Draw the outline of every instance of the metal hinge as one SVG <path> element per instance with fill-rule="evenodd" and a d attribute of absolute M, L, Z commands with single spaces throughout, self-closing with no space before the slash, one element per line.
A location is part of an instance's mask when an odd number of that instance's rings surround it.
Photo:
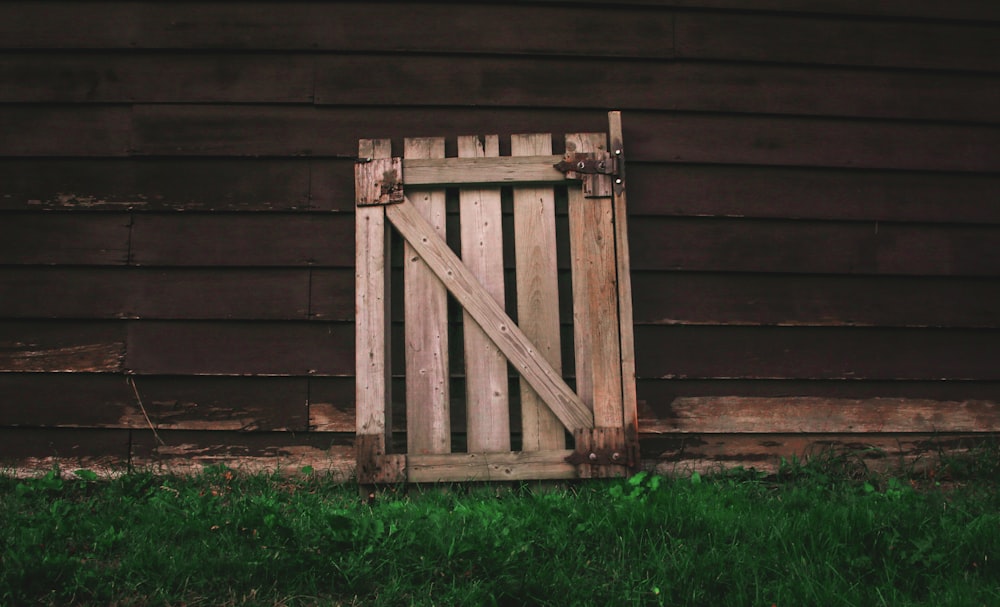
<path fill-rule="evenodd" d="M 562 173 L 594 174 L 615 176 L 619 175 L 618 157 L 605 152 L 598 152 L 594 153 L 567 153 L 563 160 L 553 166 Z"/>

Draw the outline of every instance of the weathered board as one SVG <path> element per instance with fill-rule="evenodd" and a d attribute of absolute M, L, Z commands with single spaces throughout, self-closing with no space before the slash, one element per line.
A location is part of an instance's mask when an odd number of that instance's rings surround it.
<path fill-rule="evenodd" d="M 320 185 L 329 183 L 323 178 L 328 172 L 344 177 L 340 192 L 349 192 L 353 186 L 349 173 L 350 162 L 338 161 L 324 161 L 324 170 L 311 174 L 310 164 L 322 161 L 305 159 L 204 159 L 163 158 L 142 160 L 122 158 L 81 159 L 77 158 L 0 159 L 0 181 L 4 184 L 0 204 L 0 210 L 67 211 L 147 210 L 154 211 L 264 211 L 333 210 L 333 196 L 318 194 L 311 203 L 311 177 L 317 181 L 316 190 L 324 191 Z"/>
<path fill-rule="evenodd" d="M 126 369 L 137 374 L 210 375 L 352 375 L 354 371 L 354 328 L 352 324 L 319 322 L 213 321 L 129 321 Z"/>

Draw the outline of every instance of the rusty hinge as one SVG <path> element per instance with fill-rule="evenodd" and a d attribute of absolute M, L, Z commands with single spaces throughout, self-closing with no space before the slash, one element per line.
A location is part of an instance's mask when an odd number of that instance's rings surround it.
<path fill-rule="evenodd" d="M 589 429 L 579 429 L 574 434 L 576 447 L 573 453 L 564 459 L 577 467 L 580 478 L 622 476 L 626 472 L 638 469 L 640 461 L 639 447 L 637 438 L 623 428 L 613 427 L 600 427 Z"/>
<path fill-rule="evenodd" d="M 588 175 L 593 174 L 617 176 L 619 174 L 618 157 L 606 152 L 597 152 L 595 153 L 567 153 L 562 161 L 552 166 L 564 174 L 575 173 Z"/>

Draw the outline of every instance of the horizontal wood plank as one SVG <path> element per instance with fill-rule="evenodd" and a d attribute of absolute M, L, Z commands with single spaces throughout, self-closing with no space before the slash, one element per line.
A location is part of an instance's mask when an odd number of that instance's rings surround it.
<path fill-rule="evenodd" d="M 980 125 L 873 121 L 853 122 L 844 120 L 783 117 L 677 114 L 631 112 L 624 121 L 625 135 L 632 160 L 671 162 L 940 171 L 973 172 L 997 172 L 1000 168 L 1000 158 L 994 152 L 1000 145 L 1000 128 Z"/>
<path fill-rule="evenodd" d="M 313 472 L 334 482 L 345 482 L 351 479 L 354 468 L 353 435 L 325 433 L 193 431 L 170 430 L 157 433 L 161 443 L 151 431 L 132 431 L 131 462 L 136 467 L 162 473 L 195 474 L 202 472 L 205 467 L 223 465 L 248 474 L 274 473 L 299 474 L 305 466 L 312 468 Z"/>
<path fill-rule="evenodd" d="M 565 461 L 573 452 L 569 450 L 517 452 L 505 453 L 464 453 L 408 455 L 406 459 L 407 482 L 429 483 L 467 481 L 485 481 L 552 480 L 577 478 L 576 466 Z"/>
<path fill-rule="evenodd" d="M 522 7 L 473 3 L 397 3 L 379 6 L 375 15 L 369 2 L 254 2 L 237 6 L 219 0 L 179 4 L 167 1 L 135 3 L 11 2 L 0 5 L 0 39 L 4 48 L 172 49 L 393 51 L 398 52 L 466 52 L 669 57 L 672 53 L 672 15 L 668 11 L 651 14 L 646 11 L 580 6 L 571 11 L 551 6 Z M 629 36 L 607 37 L 607 31 L 629 32 Z"/>
<path fill-rule="evenodd" d="M 44 474 L 56 468 L 69 473 L 78 469 L 91 469 L 101 473 L 120 473 L 125 471 L 129 462 L 130 431 L 110 429 L 14 428 L 0 427 L 0 461 L 6 466 L 14 466 L 18 475 L 25 476 Z"/>
<path fill-rule="evenodd" d="M 329 214 L 232 214 L 143 214 L 134 216 L 131 245 L 133 263 L 140 265 L 207 266 L 309 266 L 313 265 L 350 267 L 354 264 L 353 215 Z"/>
<path fill-rule="evenodd" d="M 774 12 L 817 13 L 827 15 L 847 15 L 985 21 L 1000 21 L 1000 7 L 990 1 L 974 0 L 957 0 L 943 4 L 935 0 L 883 0 L 879 2 L 871 2 L 867 0 L 755 0 L 751 3 L 741 0 L 629 0 L 629 4 L 678 7 L 694 9 L 729 9 L 747 12 Z M 556 0 L 554 1 L 579 3 L 581 0 Z M 584 2 L 603 2 L 603 0 L 582 0 Z"/>
<path fill-rule="evenodd" d="M 993 174 L 967 174 L 868 170 L 629 163 L 628 170 L 629 212 L 634 215 L 720 216 L 741 217 L 926 222 L 1000 223 L 1000 206 L 995 193 L 1000 190 L 1000 176 Z"/>
<path fill-rule="evenodd" d="M 963 24 L 924 22 L 896 22 L 885 20 L 840 19 L 791 15 L 772 15 L 698 12 L 679 12 L 676 17 L 675 43 L 677 56 L 685 58 L 805 63 L 935 69 L 997 71 L 1000 67 L 1000 58 L 995 51 L 1000 28 L 997 24 Z"/>
<path fill-rule="evenodd" d="M 0 210 L 46 210 L 65 211 L 116 210 L 155 211 L 174 210 L 197 211 L 265 211 L 330 210 L 334 198 L 328 194 L 321 202 L 310 203 L 310 160 L 266 159 L 184 159 L 168 158 L 146 159 L 108 159 L 12 158 L 0 160 Z M 351 174 L 350 161 L 327 163 L 322 172 Z M 353 207 L 339 200 L 341 207 L 349 209 Z"/>
<path fill-rule="evenodd" d="M 606 114 L 600 111 L 568 110 L 553 112 L 524 109 L 494 110 L 484 113 L 476 109 L 456 108 L 428 110 L 424 108 L 327 107 L 207 105 L 182 106 L 150 105 L 135 107 L 133 145 L 138 154 L 169 155 L 201 155 L 336 156 L 355 158 L 358 139 L 378 137 L 396 137 L 395 148 L 400 149 L 402 136 L 425 137 L 448 137 L 450 146 L 458 135 L 488 131 L 507 139 L 511 133 L 531 132 L 565 132 L 582 129 L 600 131 L 606 128 Z M 448 155 L 456 156 L 456 149 L 447 148 Z"/>
<path fill-rule="evenodd" d="M 328 274 L 340 275 L 349 271 L 296 269 L 192 269 L 31 267 L 4 269 L 0 274 L 0 292 L 14 293 L 18 296 L 0 299 L 0 316 L 12 318 L 71 318 L 202 319 L 273 319 L 304 320 L 310 318 L 310 273 L 322 276 L 315 288 L 326 318 L 346 316 L 350 308 L 345 286 L 331 283 Z"/>
<path fill-rule="evenodd" d="M 629 158 L 638 161 L 976 172 L 1000 171 L 1000 162 L 993 152 L 1000 144 L 1000 127 L 977 125 L 875 121 L 855 122 L 833 119 L 788 117 L 677 114 L 639 111 L 629 113 L 625 125 L 625 138 L 629 143 Z M 386 108 L 195 105 L 152 105 L 135 107 L 132 148 L 141 155 L 194 155 L 355 156 L 351 142 L 374 135 L 391 137 L 405 132 L 416 135 L 450 137 L 488 130 L 504 138 L 519 132 L 570 132 L 581 130 L 600 132 L 607 128 L 604 112 L 585 110 L 496 109 L 486 113 L 470 108 L 451 108 L 429 111 L 423 108 Z"/>
<path fill-rule="evenodd" d="M 34 105 L 0 105 L 0 133 L 5 134 L 0 140 L 0 156 L 127 156 L 130 151 L 130 135 L 132 127 L 131 108 L 125 106 Z"/>
<path fill-rule="evenodd" d="M 938 278 L 934 277 L 791 275 L 674 272 L 670 273 L 640 272 L 633 275 L 633 288 L 643 295 L 634 300 L 635 321 L 642 324 L 808 325 L 839 326 L 930 327 L 965 327 L 1000 328 L 997 311 L 1000 307 L 1000 282 L 993 278 Z"/>
<path fill-rule="evenodd" d="M 673 218 L 645 218 L 631 224 L 630 244 L 634 270 L 668 270 L 754 272 L 785 272 L 815 274 L 878 274 L 954 276 L 1000 276 L 1000 258 L 994 255 L 1000 230 L 997 226 L 904 224 L 872 222 L 826 222 L 762 220 Z"/>
<path fill-rule="evenodd" d="M 348 376 L 354 373 L 354 327 L 348 323 L 294 322 L 129 321 L 126 366 L 130 372 L 146 375 L 174 374 L 179 375 L 321 375 Z"/>
<path fill-rule="evenodd" d="M 23 374 L 0 374 L 0 417 L 5 425 L 24 427 L 111 428 L 156 429 L 267 431 L 283 430 L 302 431 L 307 429 L 307 378 L 138 377 L 129 379 L 117 374 Z"/>
<path fill-rule="evenodd" d="M 647 326 L 636 329 L 637 374 L 643 378 L 738 379 L 955 380 L 994 381 L 1000 379 L 1000 370 L 995 363 L 1000 357 L 1000 332 L 994 330 L 783 327 Z"/>
<path fill-rule="evenodd" d="M 624 110 L 656 110 L 905 119 L 996 122 L 1000 115 L 1000 97 L 996 74 L 855 69 L 826 66 L 799 66 L 716 62 L 646 61 L 595 59 L 586 60 L 536 57 L 343 55 L 324 55 L 317 64 L 316 103 L 334 105 L 404 105 L 523 107 L 562 107 L 570 97 L 574 107 L 615 107 Z M 585 69 L 588 79 L 572 77 Z"/>
<path fill-rule="evenodd" d="M 835 399 L 812 397 L 787 397 L 769 398 L 733 396 L 729 397 L 695 397 L 679 398 L 670 403 L 668 419 L 640 419 L 640 430 L 644 433 L 835 433 L 840 432 L 893 433 L 916 432 L 933 433 L 956 432 L 1000 432 L 1000 402 L 994 400 L 942 401 L 923 399 L 878 398 L 874 399 Z"/>
<path fill-rule="evenodd" d="M 637 383 L 640 403 L 640 417 L 655 423 L 669 423 L 671 416 L 670 404 L 680 398 L 713 398 L 734 396 L 767 399 L 806 397 L 819 399 L 838 400 L 907 399 L 945 401 L 995 401 L 1000 383 L 985 381 L 950 381 L 928 380 L 919 381 L 865 380 L 754 380 L 732 379 L 711 380 L 699 379 L 645 379 Z"/>
<path fill-rule="evenodd" d="M 695 472 L 716 472 L 739 467 L 772 473 L 777 472 L 783 461 L 840 458 L 846 468 L 856 470 L 858 474 L 868 474 L 873 471 L 923 470 L 939 466 L 942 453 L 961 454 L 988 441 L 988 435 L 982 434 L 797 434 L 701 434 L 676 437 L 643 437 L 641 441 L 643 468 L 666 475 L 685 475 Z"/>
<path fill-rule="evenodd" d="M 448 184 L 485 184 L 498 183 L 503 184 L 526 183 L 564 183 L 567 175 L 553 166 L 564 159 L 561 155 L 544 156 L 464 158 L 424 159 L 403 159 L 403 184 L 410 186 L 424 186 Z"/>
<path fill-rule="evenodd" d="M 0 53 L 0 80 L 8 84 L 0 91 L 0 102 L 83 103 L 205 103 L 213 102 L 278 103 L 311 103 L 313 96 L 314 61 L 309 55 L 248 54 L 223 54 L 97 53 L 70 52 L 57 54 L 47 53 Z"/>
<path fill-rule="evenodd" d="M 125 356 L 125 328 L 122 322 L 71 322 L 9 321 L 0 321 L 0 372 L 24 373 L 29 372 L 117 372 L 122 370 Z"/>
<path fill-rule="evenodd" d="M 128 215 L 123 213 L 93 215 L 65 214 L 34 214 L 25 212 L 5 214 L 0 222 L 0 258 L 3 264 L 14 265 L 26 264 L 97 265 L 122 265 L 128 262 L 130 223 Z"/>

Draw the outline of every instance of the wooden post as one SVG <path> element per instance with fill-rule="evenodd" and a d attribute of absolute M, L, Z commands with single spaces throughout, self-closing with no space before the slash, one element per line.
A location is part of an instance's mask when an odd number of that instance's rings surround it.
<path fill-rule="evenodd" d="M 618 293 L 618 313 L 621 345 L 622 405 L 625 439 L 630 444 L 638 445 L 638 423 L 632 293 L 630 271 L 630 259 L 628 235 L 628 224 L 626 198 L 625 159 L 621 113 L 617 111 L 610 111 L 609 116 L 610 153 L 618 159 L 619 175 L 615 178 L 613 189 L 614 225 L 616 249 Z"/>
<path fill-rule="evenodd" d="M 516 284 L 519 326 L 538 348 L 538 353 L 548 361 L 557 372 L 561 372 L 560 328 L 554 191 L 552 187 L 540 188 L 520 186 L 513 189 L 514 208 Z M 535 451 L 566 448 L 565 430 L 560 421 L 542 401 L 524 378 L 520 378 L 523 451 Z M 551 134 L 512 135 L 511 144 L 512 156 L 550 155 L 552 148 Z"/>
<path fill-rule="evenodd" d="M 408 242 L 404 252 L 404 282 L 406 294 L 404 304 L 406 367 L 407 431 L 408 454 L 448 453 L 451 449 L 447 308 L 446 289 L 427 267 Z M 445 238 L 445 190 L 413 190 L 408 196 L 418 211 L 441 237 Z M 409 138 L 404 141 L 404 158 L 444 158 L 444 138 Z"/>
<path fill-rule="evenodd" d="M 617 274 L 612 200 L 608 198 L 585 198 L 582 190 L 570 187 L 569 195 L 570 238 L 577 392 L 581 399 L 593 407 L 595 427 L 621 427 L 623 423 L 620 344 L 619 336 Z M 566 134 L 566 152 L 591 152 L 606 151 L 605 134 Z"/>
<path fill-rule="evenodd" d="M 388 264 L 389 256 L 389 235 L 383 206 L 356 207 L 356 347 L 356 429 L 359 471 L 370 469 L 369 464 L 377 457 L 385 453 L 391 445 L 391 400 L 390 297 Z M 391 152 L 389 140 L 360 140 L 359 145 L 359 158 L 390 158 Z"/>
<path fill-rule="evenodd" d="M 507 452 L 511 449 L 507 368 L 506 358 L 465 310 L 463 314 L 464 330 L 467 423 L 468 452 Z M 500 306 L 504 306 L 504 281 L 501 194 L 499 188 L 485 189 L 461 188 L 459 192 L 462 260 L 479 282 Z M 476 158 L 499 157 L 499 140 L 495 134 L 486 137 L 464 136 L 458 138 L 458 153 L 460 158 Z"/>

